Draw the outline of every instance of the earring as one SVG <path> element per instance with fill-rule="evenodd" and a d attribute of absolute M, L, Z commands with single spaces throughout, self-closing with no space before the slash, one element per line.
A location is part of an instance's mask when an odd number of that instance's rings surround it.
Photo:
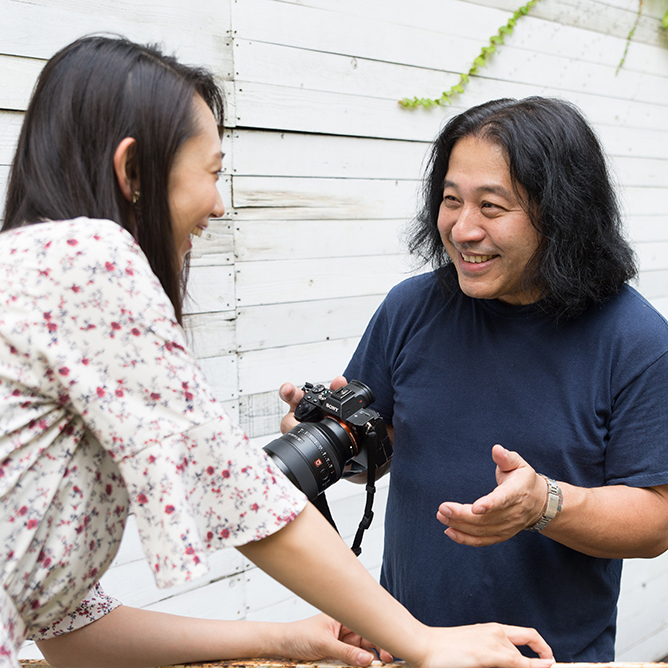
<path fill-rule="evenodd" d="M 137 203 L 140 197 L 140 191 L 136 190 L 132 192 L 132 203 L 133 205 Z"/>

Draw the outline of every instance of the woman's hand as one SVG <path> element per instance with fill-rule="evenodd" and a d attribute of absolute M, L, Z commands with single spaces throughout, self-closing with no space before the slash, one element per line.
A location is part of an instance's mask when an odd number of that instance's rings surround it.
<path fill-rule="evenodd" d="M 428 628 L 420 644 L 426 648 L 423 658 L 411 660 L 411 665 L 417 668 L 549 668 L 554 662 L 551 649 L 535 629 L 491 623 L 467 626 L 447 628 Z M 518 651 L 517 646 L 529 646 L 541 658 L 526 658 Z"/>
<path fill-rule="evenodd" d="M 389 663 L 394 659 L 389 653 L 374 647 L 373 645 L 325 614 L 321 614 L 316 616 L 296 622 L 280 625 L 281 640 L 277 650 L 277 656 L 284 658 L 306 660 L 329 659 L 339 660 L 354 666 L 368 666 L 376 657 L 370 650 L 376 650 L 381 660 Z"/>

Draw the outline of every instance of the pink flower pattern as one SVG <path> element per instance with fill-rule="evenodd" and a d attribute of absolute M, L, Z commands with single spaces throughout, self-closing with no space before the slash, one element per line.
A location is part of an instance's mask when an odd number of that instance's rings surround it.
<path fill-rule="evenodd" d="M 93 587 L 117 552 L 128 512 L 134 512 L 144 550 L 158 586 L 167 587 L 195 579 L 207 573 L 207 552 L 262 539 L 289 523 L 304 508 L 305 498 L 259 449 L 250 448 L 247 439 L 214 398 L 174 316 L 173 308 L 140 248 L 128 232 L 112 222 L 81 218 L 70 221 L 41 223 L 3 233 L 0 250 L 0 476 L 1 542 L 4 592 L 0 595 L 0 616 L 6 629 L 13 625 L 0 644 L 0 655 L 15 657 L 16 645 L 26 636 L 46 637 L 77 628 L 105 614 L 117 604 Z"/>

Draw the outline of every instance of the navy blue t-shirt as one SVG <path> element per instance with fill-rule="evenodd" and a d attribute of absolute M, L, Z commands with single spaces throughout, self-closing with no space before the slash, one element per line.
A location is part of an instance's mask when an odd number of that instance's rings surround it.
<path fill-rule="evenodd" d="M 411 278 L 394 288 L 375 314 L 344 375 L 370 385 L 377 399 L 373 406 L 394 429 L 394 453 L 386 518 L 382 584 L 425 624 L 447 626 L 491 621 L 535 627 L 551 645 L 559 662 L 613 660 L 616 613 L 622 561 L 589 557 L 539 534 L 524 531 L 502 544 L 478 548 L 458 545 L 443 534 L 445 528 L 435 517 L 442 501 L 471 502 L 495 489 L 495 468 L 490 451 L 496 442 L 518 453 L 541 474 L 585 488 L 617 484 L 644 487 L 668 483 L 668 323 L 633 289 L 625 286 L 615 298 L 558 327 L 535 306 L 516 307 L 494 300 L 471 299 L 457 290 L 447 299 L 439 290 L 434 273 Z"/>

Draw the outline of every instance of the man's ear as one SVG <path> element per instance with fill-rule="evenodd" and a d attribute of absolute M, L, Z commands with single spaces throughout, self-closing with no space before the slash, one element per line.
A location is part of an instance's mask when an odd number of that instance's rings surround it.
<path fill-rule="evenodd" d="M 119 144 L 115 151 L 113 158 L 114 169 L 120 189 L 126 200 L 133 202 L 133 193 L 139 192 L 139 184 L 137 180 L 133 163 L 136 149 L 136 140 L 131 137 L 125 137 Z"/>

